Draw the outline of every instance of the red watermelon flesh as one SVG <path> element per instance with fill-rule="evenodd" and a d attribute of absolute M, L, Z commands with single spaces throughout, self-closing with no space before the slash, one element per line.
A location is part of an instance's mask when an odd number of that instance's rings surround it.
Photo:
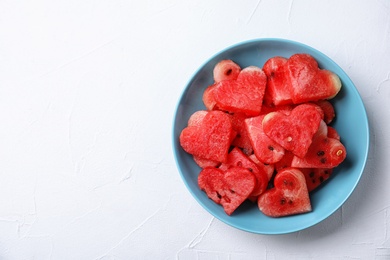
<path fill-rule="evenodd" d="M 266 173 L 267 173 L 268 181 L 270 180 L 273 174 L 275 169 L 274 164 L 266 164 L 264 163 L 259 161 L 255 154 L 251 154 L 249 157 L 250 159 L 258 165 L 258 167 L 263 168 Z"/>
<path fill-rule="evenodd" d="M 258 197 L 258 208 L 266 215 L 272 217 L 279 217 L 304 213 L 309 212 L 312 210 L 311 204 L 305 178 L 303 174 L 300 170 L 292 168 L 287 168 L 276 174 L 274 181 L 274 187 L 268 190 Z"/>
<path fill-rule="evenodd" d="M 284 148 L 274 141 L 267 136 L 263 130 L 262 122 L 265 115 L 261 115 L 256 117 L 252 117 L 245 120 L 245 123 L 251 143 L 255 154 L 259 161 L 264 162 L 262 163 L 272 164 L 278 161 L 283 157 L 284 153 Z"/>
<path fill-rule="evenodd" d="M 232 140 L 233 132 L 230 116 L 223 112 L 219 111 L 208 111 L 199 125 L 192 126 L 188 126 L 182 130 L 179 138 L 182 148 L 188 153 L 200 158 L 212 160 L 213 161 L 222 162 L 226 161 L 230 144 Z"/>
<path fill-rule="evenodd" d="M 212 110 L 217 109 L 216 102 L 214 98 L 213 90 L 214 92 L 215 88 L 215 84 L 216 86 L 215 82 L 214 84 L 207 87 L 203 93 L 202 100 L 207 110 Z"/>
<path fill-rule="evenodd" d="M 253 149 L 251 144 L 247 130 L 244 123 L 246 118 L 248 118 L 245 114 L 241 113 L 236 113 L 232 115 L 232 122 L 233 128 L 237 133 L 235 137 L 232 142 L 232 145 L 241 148 L 244 152 L 244 153 L 248 155 L 253 153 Z"/>
<path fill-rule="evenodd" d="M 327 100 L 320 100 L 314 103 L 320 107 L 324 114 L 324 118 L 322 119 L 324 120 L 326 124 L 330 124 L 333 120 L 335 117 L 335 111 L 333 105 Z"/>
<path fill-rule="evenodd" d="M 302 169 L 298 169 L 304 174 L 306 180 L 306 184 L 308 189 L 308 193 L 314 190 L 320 186 L 323 183 L 331 176 L 333 169 L 313 168 L 300 168 Z"/>
<path fill-rule="evenodd" d="M 227 80 L 219 82 L 213 92 L 214 98 L 219 109 L 228 111 L 233 113 L 237 112 L 241 112 L 249 116 L 255 116 L 260 114 L 267 80 L 265 73 L 260 68 L 253 66 L 242 69 L 236 80 Z"/>
<path fill-rule="evenodd" d="M 268 183 L 268 177 L 265 169 L 260 167 L 238 148 L 236 147 L 229 152 L 227 162 L 221 164 L 220 169 L 225 171 L 232 167 L 242 167 L 247 169 L 255 175 L 257 181 L 256 185 L 252 192 L 250 196 L 258 196 L 266 190 Z"/>
<path fill-rule="evenodd" d="M 325 115 L 324 112 L 321 107 L 315 104 L 316 103 L 309 102 L 305 104 L 308 104 L 313 105 L 317 110 L 319 113 L 322 121 L 323 120 L 324 120 Z"/>
<path fill-rule="evenodd" d="M 221 163 L 220 162 L 207 159 L 202 158 L 195 156 L 193 156 L 193 158 L 196 164 L 201 168 L 212 167 L 216 167 L 220 166 Z"/>
<path fill-rule="evenodd" d="M 204 110 L 201 110 L 194 112 L 190 117 L 188 121 L 188 126 L 200 126 L 205 116 L 207 115 L 208 111 Z M 236 137 L 237 133 L 236 127 L 232 125 L 231 139 L 231 143 Z M 229 116 L 232 121 L 232 123 L 233 125 L 233 119 L 231 115 L 227 114 L 225 114 Z M 198 160 L 200 159 L 202 158 L 198 158 Z"/>
<path fill-rule="evenodd" d="M 214 82 L 219 82 L 225 80 L 236 80 L 241 70 L 240 66 L 231 60 L 222 60 L 215 65 L 213 72 Z"/>
<path fill-rule="evenodd" d="M 287 115 L 291 113 L 291 112 L 294 107 L 293 105 L 283 105 L 275 106 L 271 105 L 269 106 L 265 104 L 264 103 L 261 110 L 261 114 L 263 115 L 267 114 L 271 112 L 281 112 Z"/>
<path fill-rule="evenodd" d="M 338 140 L 333 138 L 329 138 L 327 134 L 327 130 L 328 128 L 325 122 L 322 120 L 319 129 L 313 138 L 313 141 L 308 150 L 305 156 L 301 158 L 296 156 L 293 159 L 291 165 L 292 167 L 301 168 L 333 168 L 337 166 L 343 162 L 346 157 L 346 150 L 343 144 Z"/>
<path fill-rule="evenodd" d="M 275 163 L 274 166 L 276 171 L 279 171 L 285 168 L 287 168 L 291 167 L 291 163 L 295 155 L 290 151 L 285 150 L 285 154 L 284 155 L 281 159 L 281 160 Z"/>
<path fill-rule="evenodd" d="M 332 172 L 332 169 L 317 168 L 296 168 L 298 169 L 303 173 L 305 177 L 308 190 L 310 192 L 317 188 L 317 187 L 330 177 Z M 291 166 L 292 161 L 294 157 L 294 154 L 288 151 L 287 150 L 284 156 L 279 162 L 275 163 L 275 169 L 277 172 L 281 171 L 286 168 L 290 168 Z"/>
<path fill-rule="evenodd" d="M 307 104 L 301 104 L 294 108 L 288 116 L 280 112 L 271 112 L 265 116 L 262 122 L 264 133 L 271 139 L 287 150 L 292 151 L 297 156 L 304 157 L 312 141 L 313 136 L 318 130 L 321 120 L 321 115 L 315 105 Z"/>
<path fill-rule="evenodd" d="M 263 104 L 261 111 L 261 115 L 265 115 L 271 112 L 280 112 L 286 115 L 289 115 L 291 112 L 297 105 L 288 105 L 272 106 L 268 106 Z M 324 110 L 316 103 L 318 102 L 308 102 L 305 104 L 309 104 L 313 106 L 317 109 L 321 116 L 321 120 L 325 118 Z"/>
<path fill-rule="evenodd" d="M 316 101 L 324 99 L 331 99 L 341 90 L 341 82 L 338 76 L 331 71 L 319 69 L 317 61 L 309 54 L 294 54 L 287 61 L 285 69 L 286 73 L 287 85 L 289 89 L 293 103 L 298 104 L 310 101 Z"/>
<path fill-rule="evenodd" d="M 335 128 L 331 127 L 332 126 L 327 126 L 327 135 L 329 138 L 333 138 L 339 140 L 340 140 L 340 136 Z"/>
<path fill-rule="evenodd" d="M 279 105 L 292 104 L 291 94 L 289 90 L 286 86 L 285 64 L 287 63 L 287 59 L 283 57 L 277 56 L 271 58 L 264 63 L 263 69 L 267 77 L 267 87 L 265 92 L 264 99 L 265 104 L 278 106 Z"/>
<path fill-rule="evenodd" d="M 225 172 L 217 168 L 212 167 L 208 167 L 201 170 L 198 176 L 198 185 L 200 189 L 206 192 L 207 196 L 211 199 L 216 203 L 220 204 L 221 198 L 221 194 L 217 191 L 219 191 L 226 188 L 226 185 L 224 181 L 224 178 Z"/>
<path fill-rule="evenodd" d="M 201 171 L 198 177 L 198 184 L 201 190 L 205 191 L 208 197 L 218 204 L 222 205 L 226 214 L 231 215 L 251 194 L 256 184 L 256 180 L 253 174 L 247 169 L 240 167 L 232 167 L 225 172 L 217 168 L 206 168 Z"/>
<path fill-rule="evenodd" d="M 199 126 L 203 120 L 206 115 L 207 115 L 208 111 L 202 110 L 200 110 L 193 113 L 188 120 L 188 126 Z"/>

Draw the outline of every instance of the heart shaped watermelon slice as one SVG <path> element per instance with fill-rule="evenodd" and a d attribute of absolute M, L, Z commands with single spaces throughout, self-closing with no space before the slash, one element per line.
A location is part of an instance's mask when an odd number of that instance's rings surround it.
<path fill-rule="evenodd" d="M 329 70 L 321 70 L 318 66 L 317 62 L 310 54 L 295 54 L 288 59 L 285 66 L 286 80 L 287 85 L 290 91 L 291 98 L 294 104 L 298 104 L 306 102 L 333 98 L 340 90 L 342 85 L 338 76 Z"/>
<path fill-rule="evenodd" d="M 289 115 L 287 115 L 281 112 L 271 112 L 265 116 L 262 122 L 263 131 L 269 138 L 273 140 L 285 149 L 290 151 L 300 157 L 304 157 L 312 141 L 313 136 L 318 130 L 322 117 L 321 113 L 318 110 L 318 106 L 310 104 L 301 104 L 294 108 Z"/>
<path fill-rule="evenodd" d="M 192 124 L 183 129 L 180 135 L 179 140 L 182 147 L 186 152 L 199 158 L 213 160 L 211 161 L 222 162 L 226 161 L 230 144 L 234 135 L 230 116 L 222 111 L 206 111 L 206 115 L 200 114 L 199 116 L 203 119 L 196 117 L 191 120 Z"/>
<path fill-rule="evenodd" d="M 226 214 L 230 215 L 249 197 L 256 185 L 256 180 L 253 174 L 248 169 L 241 167 L 232 167 L 224 171 L 217 168 L 206 168 L 201 171 L 198 177 L 198 184 L 201 190 L 205 191 L 208 197 L 218 204 L 222 205 Z"/>
<path fill-rule="evenodd" d="M 265 74 L 262 69 L 254 66 L 250 66 L 242 69 L 236 80 L 225 80 L 220 82 L 215 85 L 215 89 L 212 90 L 213 97 L 219 109 L 227 111 L 232 113 L 239 112 L 243 113 L 249 116 L 259 115 L 261 110 L 267 79 Z"/>
<path fill-rule="evenodd" d="M 304 213 L 309 212 L 312 210 L 311 204 L 307 187 L 305 178 L 303 174 L 300 170 L 292 168 L 287 168 L 276 174 L 274 181 L 274 187 L 268 190 L 258 197 L 258 208 L 266 215 L 272 217 L 279 217 Z"/>

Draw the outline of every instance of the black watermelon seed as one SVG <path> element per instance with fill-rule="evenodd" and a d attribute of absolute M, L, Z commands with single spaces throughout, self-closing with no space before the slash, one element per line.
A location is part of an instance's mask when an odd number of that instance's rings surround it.
<path fill-rule="evenodd" d="M 321 150 L 317 152 L 317 155 L 320 156 L 324 156 L 325 154 L 325 152 Z"/>

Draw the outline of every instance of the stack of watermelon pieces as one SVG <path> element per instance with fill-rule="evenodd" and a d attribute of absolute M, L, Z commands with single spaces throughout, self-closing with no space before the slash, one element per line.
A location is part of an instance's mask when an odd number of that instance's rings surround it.
<path fill-rule="evenodd" d="M 187 127 L 183 129 L 180 135 L 180 143 L 183 149 L 192 156 L 199 167 L 198 185 L 214 202 L 222 206 L 227 215 L 231 215 L 246 199 L 256 203 L 261 212 L 270 217 L 279 217 L 304 213 L 312 211 L 310 194 L 330 177 L 334 168 L 344 161 L 347 153 L 338 133 L 331 125 L 336 113 L 330 100 L 338 94 L 341 88 L 341 82 L 338 76 L 331 71 L 320 69 L 316 60 L 310 54 L 298 53 L 288 58 L 276 56 L 268 59 L 261 68 L 254 66 L 242 68 L 232 60 L 223 60 L 216 64 L 213 71 L 214 83 L 206 88 L 203 94 L 204 110 L 197 111 L 189 118 Z"/>

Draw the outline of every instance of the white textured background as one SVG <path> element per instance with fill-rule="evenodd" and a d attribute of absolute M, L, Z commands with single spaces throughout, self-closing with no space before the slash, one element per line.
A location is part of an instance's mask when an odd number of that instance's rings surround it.
<path fill-rule="evenodd" d="M 0 259 L 99 259 L 103 260 L 130 259 L 363 259 L 390 259 L 390 3 L 386 0 L 370 1 L 295 1 L 151 0 L 147 1 L 121 0 L 36 0 L 0 0 Z M 277 37 L 299 41 L 320 50 L 341 66 L 355 83 L 365 103 L 371 128 L 371 147 L 366 169 L 358 187 L 344 206 L 326 220 L 311 228 L 293 234 L 272 236 L 251 234 L 225 225 L 202 209 L 186 189 L 176 168 L 171 147 L 171 132 L 175 106 L 186 83 L 200 65 L 220 50 L 242 41 L 264 37 Z"/>

